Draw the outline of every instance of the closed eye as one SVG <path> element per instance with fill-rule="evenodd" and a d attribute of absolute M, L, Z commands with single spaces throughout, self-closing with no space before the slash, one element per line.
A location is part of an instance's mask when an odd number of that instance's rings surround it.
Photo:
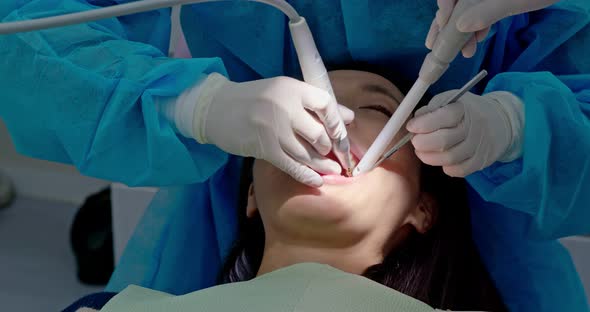
<path fill-rule="evenodd" d="M 362 106 L 358 108 L 361 109 L 365 109 L 374 110 L 382 113 L 388 117 L 389 118 L 393 117 L 392 116 L 392 112 L 388 109 L 385 107 L 381 105 L 369 105 L 367 106 Z"/>

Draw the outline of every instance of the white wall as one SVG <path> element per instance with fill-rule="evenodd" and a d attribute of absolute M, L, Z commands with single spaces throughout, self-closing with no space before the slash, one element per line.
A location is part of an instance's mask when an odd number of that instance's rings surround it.
<path fill-rule="evenodd" d="M 575 264 L 577 270 L 584 285 L 587 298 L 590 303 L 590 236 L 577 236 L 575 237 L 570 237 L 561 239 L 561 243 L 569 250 Z"/>
<path fill-rule="evenodd" d="M 26 197 L 64 201 L 79 204 L 90 194 L 99 190 L 108 184 L 109 182 L 83 176 L 72 166 L 34 159 L 18 154 L 14 147 L 4 123 L 0 119 L 0 171 L 11 177 L 16 188 L 18 195 Z"/>

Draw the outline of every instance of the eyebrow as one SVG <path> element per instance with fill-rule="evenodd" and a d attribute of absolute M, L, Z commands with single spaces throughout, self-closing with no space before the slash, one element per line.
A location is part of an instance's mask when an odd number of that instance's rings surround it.
<path fill-rule="evenodd" d="M 361 86 L 361 90 L 365 92 L 367 92 L 378 93 L 386 96 L 390 98 L 399 106 L 401 100 L 397 98 L 394 93 L 393 93 L 387 88 L 383 86 L 376 84 L 369 83 Z"/>

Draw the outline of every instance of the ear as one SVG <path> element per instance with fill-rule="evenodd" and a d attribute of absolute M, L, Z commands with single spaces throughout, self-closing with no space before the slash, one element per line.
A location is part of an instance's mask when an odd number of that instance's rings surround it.
<path fill-rule="evenodd" d="M 248 218 L 249 218 L 253 217 L 258 210 L 258 208 L 255 195 L 254 186 L 252 182 L 249 187 L 247 205 L 246 210 L 246 214 Z"/>
<path fill-rule="evenodd" d="M 430 194 L 422 192 L 419 199 L 418 203 L 416 207 L 411 213 L 408 217 L 408 223 L 412 225 L 418 233 L 424 234 L 428 232 L 432 227 L 435 223 L 437 218 L 438 208 L 437 202 L 434 199 Z"/>

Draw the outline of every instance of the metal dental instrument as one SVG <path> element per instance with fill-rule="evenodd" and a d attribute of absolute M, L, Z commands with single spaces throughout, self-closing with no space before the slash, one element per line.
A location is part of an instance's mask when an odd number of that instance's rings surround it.
<path fill-rule="evenodd" d="M 486 76 L 487 76 L 487 70 L 483 70 L 480 72 L 460 89 L 450 98 L 439 107 L 440 108 L 457 101 L 460 98 L 468 91 L 472 88 Z M 371 170 L 375 168 L 381 164 L 385 160 L 392 156 L 396 152 L 409 142 L 410 142 L 414 135 L 413 133 L 408 133 L 394 145 L 391 149 L 384 153 L 371 169 Z"/>

